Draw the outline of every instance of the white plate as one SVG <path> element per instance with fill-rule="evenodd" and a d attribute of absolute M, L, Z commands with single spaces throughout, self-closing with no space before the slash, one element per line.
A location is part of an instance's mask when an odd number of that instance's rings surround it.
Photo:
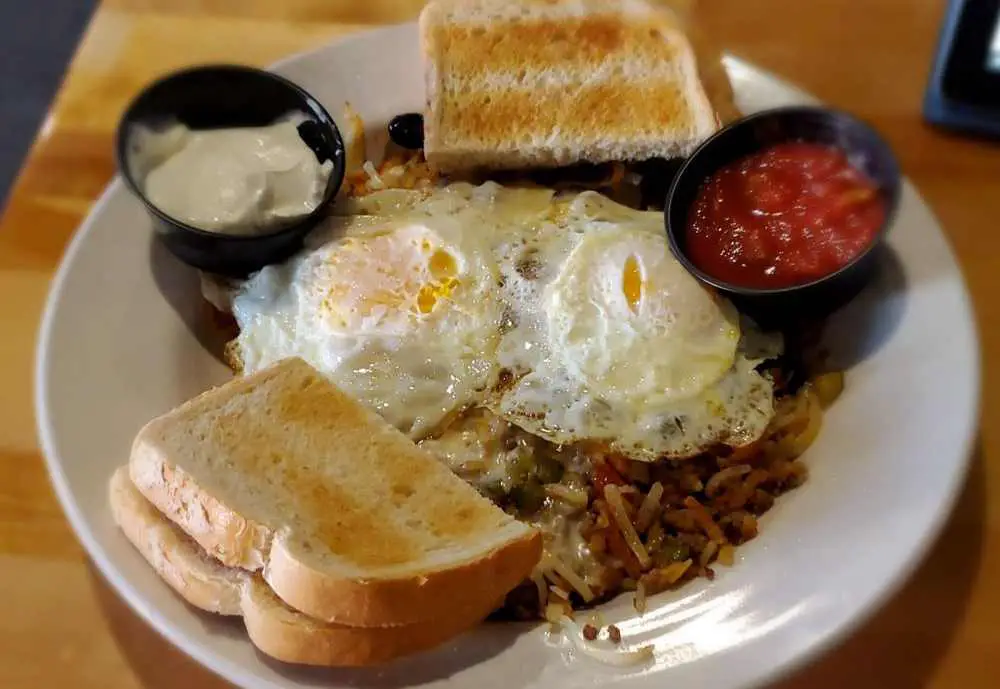
<path fill-rule="evenodd" d="M 126 461 L 133 435 L 145 421 L 225 378 L 229 371 L 202 345 L 204 313 L 195 273 L 179 264 L 154 242 L 142 207 L 117 180 L 110 185 L 72 241 L 54 282 L 42 326 L 37 361 L 37 414 L 43 448 L 57 493 L 76 533 L 105 576 L 138 613 L 171 642 L 220 675 L 242 687 L 332 686 L 539 687 L 562 689 L 617 684 L 635 689 L 671 686 L 742 687 L 764 682 L 828 645 L 872 612 L 914 567 L 946 517 L 964 475 L 978 402 L 978 347 L 969 301 L 958 266 L 934 218 L 911 186 L 907 184 L 882 278 L 829 324 L 826 341 L 850 366 L 845 394 L 828 413 L 824 429 L 807 456 L 812 478 L 804 487 L 780 499 L 763 520 L 761 536 L 739 550 L 738 566 L 719 569 L 719 576 L 654 598 L 645 617 L 632 616 L 627 596 L 605 607 L 629 639 L 656 643 L 653 666 L 621 670 L 575 656 L 536 627 L 487 625 L 441 649 L 373 672 L 290 670 L 261 658 L 237 626 L 194 611 L 167 589 L 114 526 L 106 504 L 106 483 L 114 468 Z M 276 70 L 310 90 L 336 115 L 348 99 L 377 133 L 394 114 L 421 109 L 423 89 L 415 26 L 405 25 L 367 33 L 282 62 Z M 741 104 L 746 111 L 807 100 L 805 95 L 740 61 L 727 63 Z"/>

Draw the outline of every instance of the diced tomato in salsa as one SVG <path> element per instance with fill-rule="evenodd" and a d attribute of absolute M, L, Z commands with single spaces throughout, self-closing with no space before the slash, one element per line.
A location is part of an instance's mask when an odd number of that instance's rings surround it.
<path fill-rule="evenodd" d="M 825 145 L 795 142 L 780 144 L 723 167 L 702 185 L 689 215 L 686 236 L 687 254 L 696 266 L 709 275 L 746 287 L 779 288 L 810 282 L 837 271 L 858 256 L 872 243 L 885 220 L 886 205 L 875 184 L 862 172 L 854 168 L 840 150 Z"/>

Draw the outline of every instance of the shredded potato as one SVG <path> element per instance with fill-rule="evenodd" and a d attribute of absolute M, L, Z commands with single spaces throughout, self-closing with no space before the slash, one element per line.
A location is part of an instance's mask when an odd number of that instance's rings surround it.
<path fill-rule="evenodd" d="M 635 523 L 635 528 L 638 533 L 644 533 L 659 515 L 660 509 L 660 503 L 664 490 L 663 486 L 660 482 L 656 482 L 651 487 L 644 499 L 637 513 Z"/>
<path fill-rule="evenodd" d="M 592 601 L 595 597 L 588 584 L 559 558 L 547 553 L 543 555 L 543 564 L 549 573 L 554 572 L 573 588 L 583 599 L 586 603 Z"/>
<path fill-rule="evenodd" d="M 558 624 L 571 614 L 571 609 L 568 603 L 564 602 L 560 603 L 556 602 L 549 602 L 545 608 L 544 618 L 551 623 Z"/>
<path fill-rule="evenodd" d="M 688 570 L 692 566 L 693 562 L 689 559 L 682 562 L 673 564 L 663 569 L 663 575 L 671 585 L 672 584 L 679 580 Z"/>
<path fill-rule="evenodd" d="M 550 593 L 560 600 L 565 601 L 569 601 L 571 594 L 564 589 L 558 586 L 550 586 L 549 589 Z"/>
<path fill-rule="evenodd" d="M 829 407 L 842 393 L 844 386 L 844 374 L 841 372 L 823 373 L 812 379 L 810 383 L 818 398 L 820 403 L 824 409 Z"/>
<path fill-rule="evenodd" d="M 363 120 L 349 103 L 344 103 L 343 116 L 345 124 L 345 142 L 346 146 L 345 157 L 345 170 L 349 174 L 360 169 L 366 161 L 366 138 Z"/>
<path fill-rule="evenodd" d="M 647 602 L 646 582 L 641 581 L 637 583 L 635 596 L 633 602 L 633 606 L 637 613 L 641 615 L 645 613 Z"/>
<path fill-rule="evenodd" d="M 589 497 L 586 490 L 582 488 L 575 488 L 560 484 L 549 484 L 545 486 L 545 490 L 548 495 L 567 504 L 580 509 L 586 508 L 589 501 Z"/>
<path fill-rule="evenodd" d="M 545 581 L 544 575 L 536 570 L 531 576 L 532 582 L 535 584 L 538 596 L 538 603 L 539 609 L 544 609 L 548 602 L 548 594 L 549 588 Z"/>
<path fill-rule="evenodd" d="M 784 438 L 779 443 L 779 448 L 782 454 L 789 458 L 795 458 L 801 456 L 808 447 L 813 443 L 819 432 L 822 422 L 822 415 L 818 399 L 812 391 L 808 390 L 800 397 L 798 412 L 800 416 L 796 425 L 801 427 Z"/>
<path fill-rule="evenodd" d="M 711 563 L 717 552 L 719 547 L 718 543 L 715 541 L 709 541 L 699 556 L 699 565 L 702 567 L 706 567 Z"/>
<path fill-rule="evenodd" d="M 629 517 L 622 499 L 621 492 L 617 485 L 607 485 L 604 490 L 604 494 L 610 508 L 611 512 L 627 543 L 639 561 L 640 565 L 644 568 L 649 567 L 651 561 L 649 555 L 641 541 Z"/>
<path fill-rule="evenodd" d="M 693 496 L 689 496 L 684 499 L 684 504 L 691 512 L 695 520 L 709 538 L 718 543 L 726 541 L 724 535 L 719 527 L 712 518 L 710 514 L 703 505 L 696 500 Z"/>
<path fill-rule="evenodd" d="M 737 465 L 723 469 L 712 476 L 705 485 L 704 491 L 708 497 L 712 497 L 719 493 L 724 484 L 731 479 L 741 477 L 752 472 L 752 468 L 748 465 Z"/>

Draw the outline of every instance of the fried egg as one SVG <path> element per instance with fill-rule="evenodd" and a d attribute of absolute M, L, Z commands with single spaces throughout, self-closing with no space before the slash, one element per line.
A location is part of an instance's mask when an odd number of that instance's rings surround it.
<path fill-rule="evenodd" d="M 773 387 L 754 367 L 781 346 L 773 341 L 764 354 L 742 348 L 740 318 L 731 304 L 698 283 L 670 254 L 660 214 L 632 211 L 589 191 L 566 202 L 556 221 L 522 243 L 517 254 L 508 243 L 499 251 L 498 260 L 503 278 L 502 299 L 507 303 L 517 325 L 503 335 L 497 358 L 504 372 L 490 407 L 497 414 L 528 431 L 558 444 L 597 440 L 614 451 L 640 460 L 691 456 L 716 444 L 744 445 L 760 437 L 773 415 Z"/>
<path fill-rule="evenodd" d="M 265 268 L 245 283 L 233 299 L 233 311 L 242 332 L 232 346 L 245 372 L 254 372 L 288 356 L 299 356 L 413 438 L 424 436 L 452 414 L 477 401 L 493 379 L 501 309 L 496 293 L 497 272 L 488 252 L 455 216 L 407 213 L 403 202 L 391 216 L 363 215 L 334 219 L 322 234 L 325 240 L 284 265 Z"/>
<path fill-rule="evenodd" d="M 425 192 L 384 191 L 340 203 L 329 226 L 314 234 L 305 252 L 284 265 L 266 268 L 243 285 L 232 302 L 242 332 L 233 346 L 247 372 L 297 354 L 416 439 L 442 430 L 460 409 L 480 405 L 526 431 L 560 445 L 592 440 L 636 460 L 691 456 L 720 443 L 739 447 L 759 438 L 773 415 L 773 385 L 755 369 L 762 359 L 776 355 L 781 345 L 743 324 L 732 305 L 697 282 L 670 254 L 660 214 L 631 210 L 592 192 L 563 197 L 545 189 L 512 189 L 489 183 L 479 186 L 460 184 Z"/>

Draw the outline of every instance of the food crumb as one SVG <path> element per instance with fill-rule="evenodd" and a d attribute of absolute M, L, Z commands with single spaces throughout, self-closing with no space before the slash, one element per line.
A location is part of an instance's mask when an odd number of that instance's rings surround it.
<path fill-rule="evenodd" d="M 586 640 L 590 641 L 594 641 L 597 637 L 598 633 L 598 629 L 594 626 L 590 624 L 586 624 L 583 628 L 583 635 Z"/>
<path fill-rule="evenodd" d="M 620 644 L 622 637 L 620 629 L 616 625 L 611 625 L 608 627 L 608 631 L 609 639 L 615 644 Z"/>

